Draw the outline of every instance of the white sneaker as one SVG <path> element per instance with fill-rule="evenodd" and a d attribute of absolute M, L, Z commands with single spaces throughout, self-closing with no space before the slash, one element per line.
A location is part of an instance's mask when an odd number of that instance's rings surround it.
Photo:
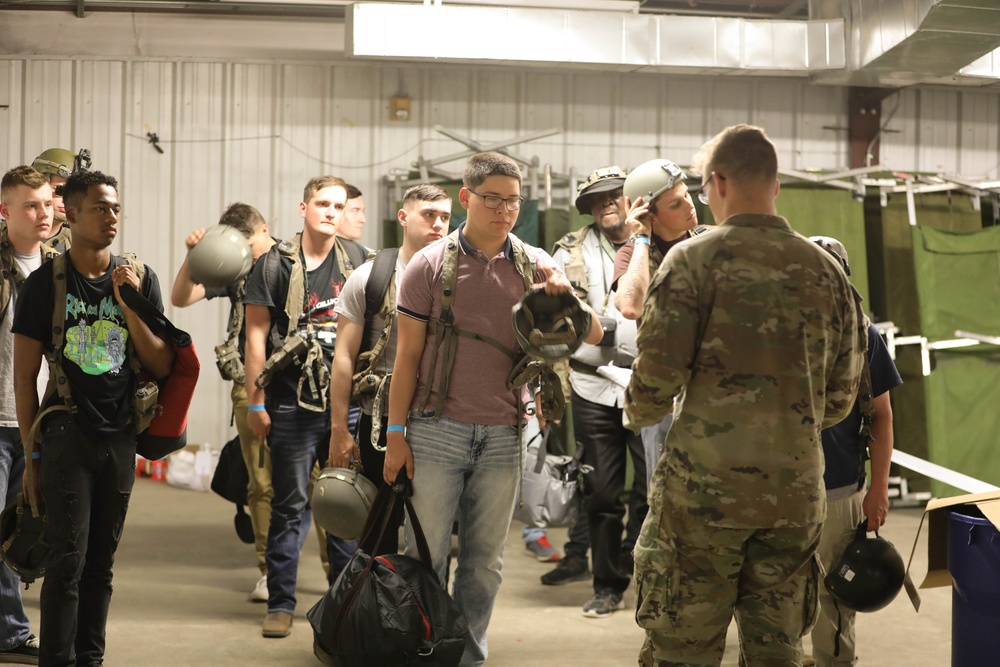
<path fill-rule="evenodd" d="M 268 593 L 267 576 L 265 575 L 259 579 L 250 595 L 249 600 L 253 602 L 267 602 L 268 598 Z"/>

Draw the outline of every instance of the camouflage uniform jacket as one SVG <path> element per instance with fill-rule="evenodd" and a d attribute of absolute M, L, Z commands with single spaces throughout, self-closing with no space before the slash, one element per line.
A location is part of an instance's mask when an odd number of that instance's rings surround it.
<path fill-rule="evenodd" d="M 667 502 L 670 510 L 694 512 L 710 525 L 732 528 L 798 527 L 821 523 L 826 515 L 820 430 L 839 422 L 849 413 L 858 390 L 866 339 L 850 285 L 841 268 L 818 246 L 792 230 L 784 218 L 764 215 L 732 215 L 713 233 L 701 235 L 673 248 L 652 279 L 638 334 L 639 353 L 626 396 L 625 423 L 632 428 L 658 423 L 678 395 L 677 409 L 650 492 L 650 513 L 659 512 Z"/>

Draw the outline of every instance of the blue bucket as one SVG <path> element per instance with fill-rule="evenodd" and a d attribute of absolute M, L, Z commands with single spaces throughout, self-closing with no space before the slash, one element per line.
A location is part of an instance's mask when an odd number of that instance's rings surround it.
<path fill-rule="evenodd" d="M 979 667 L 996 664 L 1000 655 L 1000 533 L 975 505 L 963 505 L 949 511 L 948 546 L 948 568 L 953 580 L 952 611 L 952 667 Z"/>

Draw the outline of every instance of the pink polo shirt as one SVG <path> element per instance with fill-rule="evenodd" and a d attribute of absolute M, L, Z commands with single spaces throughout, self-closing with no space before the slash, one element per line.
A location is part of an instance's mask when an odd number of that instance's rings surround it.
<path fill-rule="evenodd" d="M 452 309 L 455 325 L 458 329 L 491 337 L 511 351 L 521 351 L 512 327 L 512 308 L 524 295 L 524 281 L 515 268 L 511 240 L 497 256 L 489 258 L 466 242 L 460 234 L 455 298 Z M 460 336 L 443 409 L 444 416 L 467 423 L 517 425 L 517 395 L 505 386 L 514 364 L 509 357 L 488 343 Z M 441 311 L 441 282 L 446 245 L 450 241 L 446 237 L 417 252 L 408 264 L 401 283 L 397 303 L 398 313 L 426 322 L 439 319 Z M 430 364 L 437 338 L 428 332 L 419 370 L 416 389 L 411 409 L 424 409 L 426 405 L 418 405 L 430 373 Z M 437 368 L 426 408 L 432 411 L 435 406 L 444 347 L 437 354 Z M 543 250 L 524 244 L 538 265 L 556 266 L 552 258 Z M 536 268 L 534 283 L 543 282 L 544 274 Z"/>

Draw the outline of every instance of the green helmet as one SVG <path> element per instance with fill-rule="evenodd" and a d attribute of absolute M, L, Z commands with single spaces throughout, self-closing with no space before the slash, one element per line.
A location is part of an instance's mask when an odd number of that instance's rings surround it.
<path fill-rule="evenodd" d="M 610 166 L 594 170 L 586 180 L 578 186 L 575 205 L 580 214 L 587 215 L 591 213 L 591 207 L 592 195 L 622 188 L 626 179 L 626 173 L 620 166 Z"/>
<path fill-rule="evenodd" d="M 28 585 L 44 575 L 44 567 L 49 554 L 49 547 L 45 539 L 47 519 L 44 513 L 35 518 L 29 505 L 24 499 L 24 495 L 19 495 L 16 503 L 9 503 L 0 516 L 0 554 L 4 563 Z"/>
<path fill-rule="evenodd" d="M 833 256 L 842 266 L 846 275 L 850 276 L 851 272 L 848 260 L 848 254 L 844 245 L 838 240 L 832 237 L 824 236 L 812 236 L 808 238 L 817 244 Z"/>
<path fill-rule="evenodd" d="M 189 253 L 188 262 L 191 280 L 196 283 L 212 288 L 225 288 L 235 283 L 249 272 L 253 263 L 252 252 L 246 237 L 240 231 L 229 225 L 219 224 L 208 229 L 202 238 Z"/>
<path fill-rule="evenodd" d="M 580 346 L 589 333 L 592 322 L 590 313 L 572 292 L 555 295 L 546 294 L 542 287 L 532 287 L 512 309 L 513 326 L 516 337 L 523 351 L 533 357 L 549 361 L 565 359 L 571 356 Z"/>
<path fill-rule="evenodd" d="M 66 149 L 56 148 L 51 148 L 41 153 L 32 163 L 32 167 L 41 173 L 48 175 L 57 175 L 67 179 L 73 172 L 74 164 L 76 156 L 72 151 Z"/>
<path fill-rule="evenodd" d="M 364 526 L 378 491 L 376 485 L 358 470 L 328 467 L 322 470 L 314 486 L 310 505 L 317 524 L 336 537 L 345 540 L 353 540 L 361 537 Z"/>
<path fill-rule="evenodd" d="M 686 178 L 684 171 L 672 161 L 663 159 L 657 159 L 643 163 L 631 171 L 626 179 L 623 187 L 625 195 L 633 205 L 640 195 L 645 203 L 652 204 L 660 194 L 672 188 Z"/>

